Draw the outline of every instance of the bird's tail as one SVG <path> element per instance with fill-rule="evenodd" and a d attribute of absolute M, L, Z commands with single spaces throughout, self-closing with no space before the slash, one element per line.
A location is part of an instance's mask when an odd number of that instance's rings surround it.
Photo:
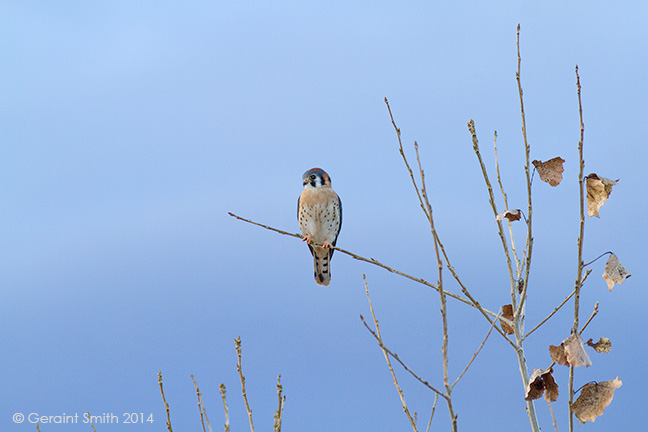
<path fill-rule="evenodd" d="M 324 286 L 328 286 L 331 280 L 330 263 L 332 249 L 324 249 L 320 247 L 313 247 L 314 273 L 314 277 L 317 284 Z"/>

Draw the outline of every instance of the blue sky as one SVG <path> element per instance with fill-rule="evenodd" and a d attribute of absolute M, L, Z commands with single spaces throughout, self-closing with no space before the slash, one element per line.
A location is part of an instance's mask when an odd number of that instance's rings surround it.
<path fill-rule="evenodd" d="M 409 430 L 380 349 L 358 319 L 369 314 L 361 274 L 366 273 L 385 343 L 432 384 L 441 385 L 441 323 L 436 292 L 336 253 L 329 288 L 313 283 L 311 257 L 303 243 L 232 219 L 227 211 L 296 233 L 296 206 L 303 171 L 316 166 L 326 169 L 344 205 L 344 222 L 338 246 L 430 280 L 436 278 L 432 240 L 398 152 L 397 142 L 383 99 L 387 96 L 411 157 L 413 140 L 418 140 L 439 233 L 458 272 L 480 302 L 493 311 L 509 300 L 507 274 L 487 195 L 465 123 L 474 118 L 488 170 L 494 176 L 492 141 L 496 129 L 502 174 L 511 207 L 526 208 L 521 127 L 516 80 L 515 28 L 521 23 L 522 78 L 532 159 L 565 158 L 564 181 L 558 188 L 534 181 L 534 260 L 530 279 L 527 327 L 544 318 L 572 289 L 576 275 L 578 222 L 577 146 L 579 131 L 574 66 L 579 64 L 585 125 L 585 172 L 621 180 L 597 218 L 586 219 L 584 261 L 612 249 L 634 275 L 610 293 L 602 278 L 604 260 L 595 263 L 581 299 L 583 321 L 598 300 L 601 309 L 584 338 L 607 336 L 614 342 L 610 355 L 592 354 L 593 367 L 577 371 L 575 386 L 620 377 L 624 382 L 604 416 L 585 426 L 592 431 L 638 427 L 645 379 L 637 360 L 645 355 L 646 252 L 644 169 L 648 55 L 644 3 L 552 2 L 544 5 L 407 2 L 329 2 L 325 4 L 198 1 L 178 2 L 13 2 L 4 5 L 0 20 L 2 79 L 0 174 L 3 236 L 0 306 L 0 430 L 37 430 L 33 423 L 14 424 L 13 413 L 64 414 L 153 413 L 153 425 L 97 425 L 100 431 L 166 430 L 156 374 L 161 369 L 175 430 L 198 430 L 201 426 L 190 373 L 197 377 L 214 431 L 224 422 L 218 384 L 227 385 L 232 430 L 248 429 L 237 373 L 234 339 L 241 335 L 248 392 L 257 430 L 270 428 L 276 404 L 275 382 L 281 373 L 285 396 L 284 431 L 365 430 Z M 495 333 L 453 394 L 462 430 L 524 430 L 528 425 L 517 363 L 510 347 Z M 459 375 L 488 330 L 485 319 L 467 306 L 449 300 L 451 376 Z M 525 342 L 529 368 L 549 366 L 548 346 L 568 337 L 573 317 L 572 302 Z M 409 405 L 424 431 L 434 395 L 396 367 Z M 567 371 L 555 368 L 561 396 L 553 406 L 562 431 L 566 430 Z M 41 425 L 41 431 L 89 431 L 89 425 Z M 439 404 L 433 426 L 447 429 L 447 409 Z M 536 403 L 542 427 L 552 428 L 547 405 Z M 524 226 L 516 225 L 516 240 L 523 244 Z M 447 289 L 459 292 L 446 272 Z"/>

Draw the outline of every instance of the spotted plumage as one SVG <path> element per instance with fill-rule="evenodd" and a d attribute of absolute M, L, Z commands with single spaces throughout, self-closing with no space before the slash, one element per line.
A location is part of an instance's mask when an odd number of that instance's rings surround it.
<path fill-rule="evenodd" d="M 304 188 L 298 200 L 298 218 L 300 229 L 313 257 L 315 282 L 319 285 L 328 286 L 331 278 L 330 263 L 334 250 L 329 246 L 335 246 L 342 225 L 342 207 L 340 199 L 331 186 L 331 180 L 328 174 L 320 168 L 314 168 L 303 174 L 303 182 Z"/>

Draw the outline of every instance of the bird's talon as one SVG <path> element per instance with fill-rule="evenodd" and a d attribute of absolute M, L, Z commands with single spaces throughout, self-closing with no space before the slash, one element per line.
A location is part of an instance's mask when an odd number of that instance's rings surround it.
<path fill-rule="evenodd" d="M 309 246 L 312 240 L 312 236 L 311 235 L 307 235 L 302 238 L 302 241 L 305 241 Z"/>
<path fill-rule="evenodd" d="M 333 247 L 326 239 L 322 245 L 323 250 L 324 249 L 331 248 Z"/>

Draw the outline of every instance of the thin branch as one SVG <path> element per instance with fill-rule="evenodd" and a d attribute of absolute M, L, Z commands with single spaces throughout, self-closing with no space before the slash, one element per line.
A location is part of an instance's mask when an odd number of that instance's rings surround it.
<path fill-rule="evenodd" d="M 404 161 L 410 175 L 411 180 L 418 197 L 421 208 L 429 221 L 430 215 L 424 205 L 422 197 L 415 179 L 415 177 L 406 157 L 404 151 L 401 138 L 401 130 L 397 126 L 394 119 L 389 103 L 385 96 L 385 102 L 387 106 L 391 121 L 392 124 L 397 134 L 399 145 L 399 151 Z"/>
<path fill-rule="evenodd" d="M 454 388 L 454 387 L 460 380 L 468 370 L 471 365 L 478 355 L 484 346 L 490 335 L 495 325 L 494 325 L 496 321 L 494 321 L 492 325 L 490 327 L 487 333 L 487 334 L 481 343 L 477 350 L 473 355 L 471 359 L 466 366 L 462 372 L 456 379 L 452 385 L 451 387 Z"/>
<path fill-rule="evenodd" d="M 527 189 L 528 207 L 527 228 L 527 232 L 525 249 L 523 254 L 526 259 L 525 268 L 524 284 L 520 296 L 520 303 L 517 308 L 514 315 L 514 321 L 519 316 L 523 314 L 523 308 L 526 301 L 531 262 L 532 250 L 533 245 L 532 222 L 533 209 L 532 202 L 532 178 L 530 158 L 530 145 L 528 144 L 526 128 L 526 121 L 523 98 L 523 91 L 521 83 L 521 62 L 519 37 L 520 33 L 520 26 L 518 23 L 516 40 L 517 52 L 517 68 L 516 79 L 518 86 L 520 103 L 522 126 L 522 132 L 524 141 L 525 153 L 525 170 Z M 523 323 L 521 320 L 521 328 Z"/>
<path fill-rule="evenodd" d="M 578 179 L 579 183 L 580 213 L 580 217 L 579 236 L 577 241 L 578 251 L 578 256 L 577 275 L 575 283 L 574 322 L 573 328 L 574 332 L 578 331 L 579 320 L 580 292 L 582 285 L 582 273 L 584 265 L 582 259 L 584 235 L 584 225 L 585 221 L 584 210 L 584 180 L 583 176 L 584 166 L 583 148 L 584 138 L 584 127 L 582 110 L 581 89 L 578 67 L 577 65 L 575 69 L 577 90 L 579 111 L 580 129 L 580 139 L 578 144 L 579 160 L 579 175 Z M 571 409 L 574 397 L 573 385 L 574 375 L 574 367 L 570 365 L 569 382 L 568 386 L 569 398 L 569 432 L 573 432 L 574 429 L 573 416 Z"/>
<path fill-rule="evenodd" d="M 497 130 L 494 133 L 494 154 L 497 177 L 498 182 L 503 199 L 505 207 L 505 211 L 509 210 L 507 198 L 507 195 L 504 190 L 503 184 L 501 179 L 500 170 L 498 159 L 497 144 Z M 508 226 L 509 230 L 509 234 L 511 242 L 511 252 L 515 260 L 517 280 L 520 276 L 520 261 L 517 255 L 511 221 L 507 219 Z M 512 297 L 514 295 L 513 291 L 517 287 L 513 285 L 511 287 L 512 292 L 511 293 Z M 524 217 L 526 222 L 526 215 L 520 210 Z"/>
<path fill-rule="evenodd" d="M 245 385 L 245 378 L 242 372 L 242 361 L 241 344 L 241 340 L 240 336 L 235 339 L 235 347 L 238 359 L 237 368 L 239 374 L 243 396 L 247 413 L 249 418 L 249 422 L 251 430 L 251 432 L 254 432 L 254 427 L 252 417 L 252 411 L 250 408 L 247 397 Z"/>
<path fill-rule="evenodd" d="M 386 265 L 373 258 L 366 258 L 346 250 L 338 247 L 330 246 L 333 249 L 349 256 L 354 259 L 378 266 L 388 271 L 429 287 L 438 291 L 440 289 L 435 285 L 421 278 L 418 278 L 405 273 Z M 228 212 L 229 215 L 239 220 L 285 235 L 286 235 L 302 239 L 303 235 L 284 231 L 244 218 L 230 212 Z M 471 301 L 465 299 L 458 295 L 444 290 L 445 295 L 455 299 L 467 305 L 479 308 Z M 496 318 L 497 314 L 485 308 L 481 308 L 484 312 Z M 311 245 L 322 246 L 314 242 L 311 242 Z"/>
<path fill-rule="evenodd" d="M 440 396 L 447 400 L 447 396 L 444 393 L 430 385 L 427 381 L 424 380 L 409 368 L 398 356 L 398 355 L 392 352 L 384 345 L 379 337 L 368 325 L 362 315 L 359 316 L 364 325 L 367 329 L 374 337 L 377 341 L 380 347 L 385 351 L 393 358 L 400 363 L 403 368 L 408 372 L 416 379 L 425 386 L 436 393 Z"/>
<path fill-rule="evenodd" d="M 39 426 L 38 422 L 36 425 L 37 429 L 38 432 L 41 432 Z"/>
<path fill-rule="evenodd" d="M 525 389 L 528 385 L 529 375 L 528 368 L 524 354 L 522 334 L 524 330 L 524 318 L 525 314 L 524 309 L 529 282 L 533 242 L 532 223 L 533 208 L 532 203 L 532 197 L 530 164 L 530 147 L 528 143 L 526 129 L 526 122 L 521 81 L 520 29 L 520 25 L 518 24 L 516 33 L 517 65 L 516 79 L 518 87 L 519 94 L 522 125 L 522 133 L 524 142 L 525 156 L 525 169 L 528 205 L 526 242 L 523 254 L 523 262 L 525 273 L 523 280 L 522 289 L 519 295 L 520 301 L 516 308 L 513 303 L 514 313 L 514 330 L 516 342 L 519 344 L 519 348 L 516 352 L 518 359 L 518 363 L 524 387 Z M 527 412 L 533 432 L 539 432 L 540 428 L 538 422 L 533 401 L 527 401 Z"/>
<path fill-rule="evenodd" d="M 433 417 L 435 412 L 436 406 L 438 399 L 439 394 L 437 393 L 435 393 L 435 398 L 432 409 L 426 432 L 429 432 L 430 430 L 431 425 Z"/>
<path fill-rule="evenodd" d="M 533 328 L 529 331 L 523 336 L 523 339 L 525 339 L 534 332 L 546 322 L 568 302 L 575 293 L 574 289 L 548 316 L 541 321 Z"/>
<path fill-rule="evenodd" d="M 278 408 L 274 415 L 274 432 L 280 432 L 282 424 L 282 417 L 283 409 L 286 397 L 282 396 L 282 392 L 283 388 L 280 380 L 282 375 L 278 375 L 277 382 Z"/>
<path fill-rule="evenodd" d="M 94 432 L 96 432 L 96 430 L 92 420 L 92 418 L 89 412 L 86 412 L 86 414 L 87 416 L 90 421 L 91 427 L 93 431 Z"/>
<path fill-rule="evenodd" d="M 434 222 L 432 209 L 426 189 L 425 177 L 420 158 L 417 142 L 415 140 L 414 144 L 421 181 L 421 187 L 422 195 L 425 201 L 430 228 L 433 236 L 435 254 L 437 262 L 438 274 L 437 286 L 439 287 L 441 310 L 443 334 L 442 352 L 443 374 L 443 379 L 447 397 L 446 399 L 453 431 L 457 432 L 457 416 L 454 412 L 451 395 L 452 391 L 452 387 L 449 382 L 448 361 L 448 328 L 446 298 L 443 288 L 443 265 L 439 249 L 439 241 Z"/>
<path fill-rule="evenodd" d="M 224 409 L 225 415 L 225 419 L 224 428 L 225 432 L 230 432 L 229 421 L 228 408 L 226 400 L 226 387 L 224 384 L 220 384 L 219 388 L 222 398 Z"/>
<path fill-rule="evenodd" d="M 552 407 L 552 403 L 548 400 L 546 400 L 551 414 L 552 420 L 553 425 L 556 431 L 557 432 L 559 432 L 554 412 Z"/>
<path fill-rule="evenodd" d="M 478 159 L 487 188 L 489 197 L 489 202 L 493 211 L 494 217 L 497 218 L 498 213 L 492 186 L 483 160 L 479 149 L 479 145 L 474 122 L 475 121 L 471 120 L 468 123 L 468 128 L 471 134 L 473 146 L 473 149 Z M 510 279 L 510 284 L 512 288 L 512 294 L 514 293 L 514 290 L 516 278 L 514 277 L 511 259 L 508 247 L 504 233 L 501 221 L 496 219 L 496 221 L 500 238 L 505 255 Z M 515 310 L 516 307 L 516 296 L 512 295 L 512 303 Z"/>
<path fill-rule="evenodd" d="M 160 389 L 162 397 L 166 412 L 167 419 L 166 424 L 167 428 L 169 432 L 173 432 L 172 426 L 171 425 L 170 414 L 170 410 L 169 405 L 166 400 L 165 397 L 163 389 L 163 385 L 162 374 L 160 370 L 158 373 L 158 382 Z"/>
<path fill-rule="evenodd" d="M 415 419 L 411 415 L 407 406 L 403 392 L 399 384 L 390 361 L 387 348 L 383 344 L 378 321 L 375 315 L 369 293 L 368 286 L 365 275 L 363 273 L 363 278 L 365 289 L 376 331 L 374 334 L 366 324 L 362 316 L 360 317 L 367 328 L 376 338 L 382 350 L 394 383 L 400 398 L 403 410 L 407 417 L 412 427 L 414 432 L 417 432 L 417 428 Z"/>
<path fill-rule="evenodd" d="M 209 422 L 206 411 L 205 412 L 204 404 L 201 393 L 199 389 L 196 381 L 193 375 L 190 376 L 192 380 L 196 391 L 197 399 L 197 404 L 199 409 L 201 420 L 201 424 L 204 432 L 206 432 L 205 423 L 207 423 L 207 428 L 212 432 L 212 429 Z"/>
<path fill-rule="evenodd" d="M 419 201 L 420 206 L 429 222 L 432 223 L 432 211 L 428 201 L 427 209 L 424 203 L 422 194 L 418 186 L 412 169 L 405 154 L 402 144 L 400 128 L 396 124 L 389 104 L 387 98 L 384 99 L 387 106 L 392 124 L 397 134 L 399 145 L 399 151 L 408 171 Z M 435 230 L 433 234 L 443 255 L 448 269 L 461 288 L 465 296 L 469 298 L 471 305 L 479 310 L 492 326 L 494 321 L 488 315 L 495 317 L 494 313 L 483 308 L 472 296 L 457 274 L 450 262 L 444 246 Z M 500 328 L 496 327 L 497 330 L 503 338 L 508 341 L 515 350 L 516 346 Z M 420 162 L 417 142 L 414 143 L 422 181 L 424 177 Z M 426 187 L 423 183 L 422 188 Z"/>
<path fill-rule="evenodd" d="M 586 322 L 583 326 L 580 331 L 580 334 L 584 333 L 583 332 L 593 319 L 598 313 L 599 309 L 599 304 L 598 300 L 595 304 L 594 309 L 592 313 Z"/>

